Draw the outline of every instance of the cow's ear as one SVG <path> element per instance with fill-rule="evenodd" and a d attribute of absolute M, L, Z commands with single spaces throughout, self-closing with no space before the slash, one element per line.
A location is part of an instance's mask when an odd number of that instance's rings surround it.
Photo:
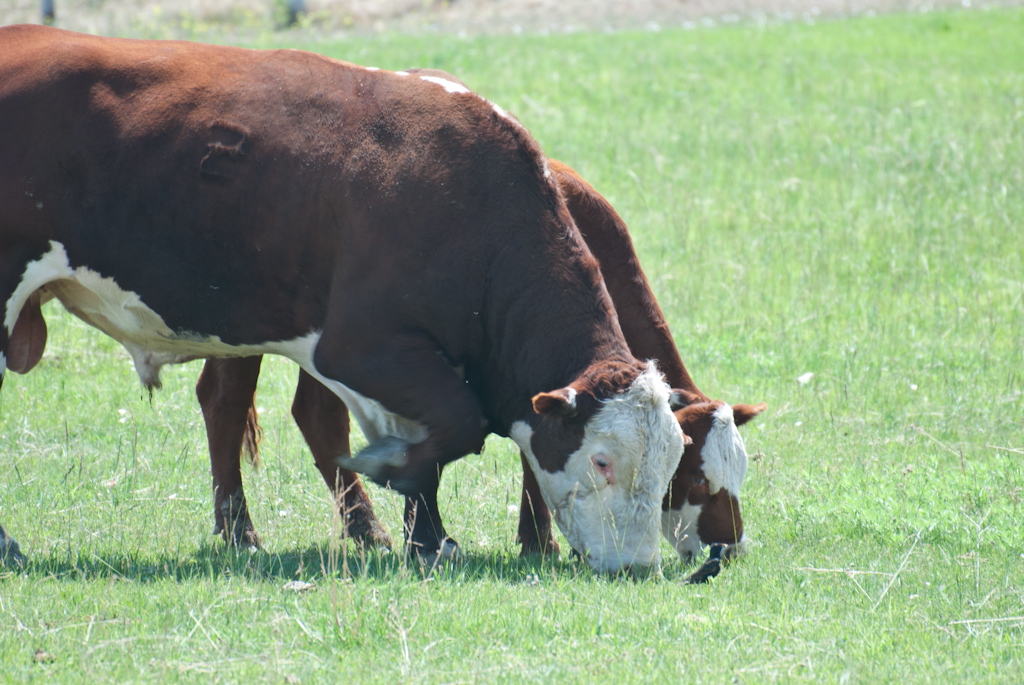
<path fill-rule="evenodd" d="M 766 403 L 761 403 L 756 405 L 740 404 L 733 405 L 734 421 L 737 426 L 741 426 L 768 408 Z"/>
<path fill-rule="evenodd" d="M 573 416 L 577 411 L 576 399 L 577 391 L 571 387 L 566 387 L 549 392 L 537 394 L 532 400 L 534 410 L 537 414 L 559 416 L 565 418 Z"/>
<path fill-rule="evenodd" d="M 674 412 L 684 408 L 690 405 L 701 401 L 701 397 L 691 391 L 680 389 L 672 389 L 670 396 L 670 409 Z"/>

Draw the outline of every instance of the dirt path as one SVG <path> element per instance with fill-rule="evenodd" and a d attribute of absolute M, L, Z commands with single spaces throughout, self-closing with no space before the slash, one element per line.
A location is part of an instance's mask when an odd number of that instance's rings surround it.
<path fill-rule="evenodd" d="M 989 6 L 1024 4 L 1024 0 L 305 0 L 309 13 L 307 21 L 314 32 L 336 33 L 390 31 L 418 33 L 472 34 L 522 32 L 553 33 L 583 30 L 656 29 L 714 23 L 797 21 L 895 11 L 920 11 L 961 6 L 979 10 Z M 207 25 L 216 27 L 233 26 L 243 32 L 266 30 L 283 18 L 286 0 L 55 0 L 58 27 L 103 34 L 160 35 L 163 27 Z M 0 24 L 40 22 L 40 0 L 0 0 Z"/>

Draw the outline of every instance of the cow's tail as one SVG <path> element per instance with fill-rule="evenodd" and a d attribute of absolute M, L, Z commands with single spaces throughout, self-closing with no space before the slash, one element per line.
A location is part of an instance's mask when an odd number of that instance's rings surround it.
<path fill-rule="evenodd" d="M 254 469 L 258 470 L 261 465 L 261 460 L 259 450 L 259 445 L 263 437 L 263 431 L 259 423 L 258 411 L 256 407 L 256 397 L 254 393 L 252 402 L 247 413 L 245 431 L 243 436 L 242 449 L 242 456 L 251 464 Z"/>

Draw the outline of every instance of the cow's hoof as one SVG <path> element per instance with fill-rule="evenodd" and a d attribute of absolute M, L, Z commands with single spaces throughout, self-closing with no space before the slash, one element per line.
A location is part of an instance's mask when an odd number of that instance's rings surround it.
<path fill-rule="evenodd" d="M 19 544 L 14 538 L 9 536 L 4 529 L 0 526 L 0 565 L 20 568 L 24 567 L 25 561 L 24 557 L 21 553 Z"/>
<path fill-rule="evenodd" d="M 249 548 L 261 548 L 261 539 L 257 532 L 255 531 L 251 521 L 247 518 L 243 520 L 237 520 L 233 522 L 228 522 L 229 525 L 225 526 L 224 522 L 216 521 L 213 533 L 215 535 L 219 534 L 228 547 Z"/>
<path fill-rule="evenodd" d="M 243 489 L 240 485 L 235 491 L 215 502 L 215 522 L 213 534 L 220 534 L 228 547 L 251 548 L 261 548 L 261 541 L 248 514 L 247 505 Z"/>
<path fill-rule="evenodd" d="M 395 471 L 406 466 L 409 443 L 393 436 L 388 436 L 366 447 L 353 457 L 340 457 L 336 459 L 337 465 L 341 468 L 363 474 L 380 485 L 386 485 Z"/>
<path fill-rule="evenodd" d="M 459 545 L 453 540 L 449 539 L 445 539 L 437 550 L 432 552 L 428 552 L 417 550 L 417 557 L 423 566 L 431 569 L 445 566 L 463 561 L 463 554 Z"/>
<path fill-rule="evenodd" d="M 543 558 L 557 557 L 561 554 L 560 546 L 552 537 L 547 543 L 543 545 L 536 539 L 522 541 L 520 557 L 535 557 L 539 556 Z"/>
<path fill-rule="evenodd" d="M 391 549 L 393 544 L 391 537 L 371 511 L 367 511 L 364 507 L 359 507 L 348 513 L 346 517 L 345 536 L 351 539 L 367 548 L 378 548 Z"/>
<path fill-rule="evenodd" d="M 242 533 L 239 537 L 234 540 L 234 545 L 240 548 L 245 549 L 253 550 L 262 548 L 261 538 L 256 531 L 250 528 L 242 532 Z"/>
<path fill-rule="evenodd" d="M 262 544 L 261 539 L 257 532 L 250 527 L 230 534 L 225 530 L 223 526 L 216 526 L 213 534 L 219 534 L 227 547 L 235 547 L 241 549 L 262 549 Z"/>
<path fill-rule="evenodd" d="M 220 535 L 228 547 L 233 547 L 253 549 L 258 549 L 262 547 L 261 538 L 254 528 L 250 520 L 246 518 L 233 521 L 216 521 L 213 534 Z"/>

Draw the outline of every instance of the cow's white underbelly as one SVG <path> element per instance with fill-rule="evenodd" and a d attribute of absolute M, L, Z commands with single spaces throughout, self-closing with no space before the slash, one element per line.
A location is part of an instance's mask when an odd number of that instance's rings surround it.
<path fill-rule="evenodd" d="M 34 292 L 43 288 L 45 298 L 56 297 L 72 313 L 120 342 L 131 354 L 141 381 L 148 387 L 159 387 L 159 372 L 162 365 L 210 357 L 240 357 L 267 354 L 277 354 L 290 358 L 338 395 L 346 404 L 371 443 L 385 436 L 394 436 L 411 443 L 421 442 L 426 436 L 426 427 L 388 411 L 377 401 L 359 394 L 341 383 L 325 377 L 313 365 L 313 353 L 320 338 L 320 331 L 313 331 L 303 337 L 287 341 L 275 341 L 246 345 L 231 345 L 223 342 L 219 337 L 172 331 L 158 314 L 145 304 L 137 293 L 121 289 L 115 281 L 83 266 L 72 268 L 63 245 L 51 240 L 51 249 L 39 259 L 28 264 L 18 286 L 6 304 L 3 323 L 11 335 L 22 308 Z"/>
<path fill-rule="evenodd" d="M 289 341 L 274 343 L 276 347 L 274 353 L 290 358 L 342 399 L 359 424 L 368 441 L 372 443 L 386 436 L 394 436 L 412 444 L 421 442 L 427 438 L 427 430 L 424 425 L 386 410 L 378 401 L 359 394 L 338 381 L 323 376 L 315 367 L 313 360 L 313 354 L 321 335 L 318 330 L 300 338 Z"/>

